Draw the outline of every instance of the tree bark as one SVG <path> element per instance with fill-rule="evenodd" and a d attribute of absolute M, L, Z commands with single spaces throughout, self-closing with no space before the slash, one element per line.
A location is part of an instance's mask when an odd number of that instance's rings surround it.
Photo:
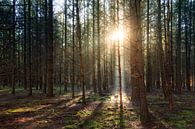
<path fill-rule="evenodd" d="M 140 111 L 141 121 L 146 122 L 150 121 L 150 117 L 149 115 L 147 103 L 145 86 L 144 81 L 144 60 L 142 43 L 141 30 L 141 9 L 140 0 L 131 0 L 130 3 L 130 15 L 131 13 L 130 19 L 131 31 L 133 31 L 133 34 L 132 32 L 130 37 L 131 45 L 131 72 L 132 90 L 132 102 L 139 102 L 140 104 Z"/>
<path fill-rule="evenodd" d="M 47 95 L 48 97 L 52 97 L 53 95 L 53 78 L 54 80 L 53 73 L 53 65 L 54 67 L 53 62 L 53 0 L 49 0 L 48 7 L 49 7 L 48 10 L 48 15 L 49 13 L 48 20 L 48 62 L 47 66 L 48 64 L 47 69 L 48 67 L 47 76 L 47 84 L 48 90 Z"/>

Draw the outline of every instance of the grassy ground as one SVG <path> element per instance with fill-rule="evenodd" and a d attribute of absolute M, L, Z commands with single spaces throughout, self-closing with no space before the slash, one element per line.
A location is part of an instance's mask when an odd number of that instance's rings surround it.
<path fill-rule="evenodd" d="M 182 95 L 175 95 L 174 98 L 174 110 L 171 112 L 168 111 L 168 102 L 164 100 L 165 99 L 161 96 L 154 95 L 150 95 L 148 98 L 150 106 L 150 111 L 152 115 L 167 127 L 170 127 L 174 129 L 195 129 L 195 93 L 185 93 Z"/>
<path fill-rule="evenodd" d="M 115 95 L 109 94 L 101 97 L 96 95 L 90 94 L 87 97 L 87 104 L 82 106 L 82 102 L 81 96 L 77 96 L 73 99 L 69 98 L 70 94 L 66 94 L 58 96 L 52 98 L 48 98 L 37 91 L 32 97 L 27 96 L 25 92 L 22 92 L 22 89 L 17 89 L 17 95 L 15 96 L 9 94 L 9 89 L 0 88 L 0 129 L 11 129 L 15 128 L 22 129 L 75 129 L 139 129 L 164 129 L 168 128 L 179 129 L 193 129 L 195 120 L 195 97 L 192 95 L 175 96 L 175 111 L 170 113 L 167 108 L 167 102 L 163 98 L 156 95 L 151 95 L 148 97 L 149 101 L 149 105 L 153 123 L 144 125 L 140 122 L 138 113 L 138 109 L 132 106 L 130 100 L 128 96 L 124 95 L 124 106 L 123 110 L 120 110 L 118 101 L 118 97 Z"/>

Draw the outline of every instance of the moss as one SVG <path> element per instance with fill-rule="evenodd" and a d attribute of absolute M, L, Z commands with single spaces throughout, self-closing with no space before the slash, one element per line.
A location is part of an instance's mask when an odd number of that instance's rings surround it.
<path fill-rule="evenodd" d="M 171 126 L 172 124 L 175 128 L 179 129 L 183 129 L 187 128 L 187 124 L 186 120 L 173 120 L 169 122 L 171 122 Z"/>
<path fill-rule="evenodd" d="M 111 96 L 102 96 L 96 95 L 92 95 L 88 97 L 87 100 L 96 101 L 104 101 L 111 98 L 109 97 Z"/>
<path fill-rule="evenodd" d="M 70 124 L 72 125 L 68 125 L 64 126 L 64 129 L 78 129 L 78 126 L 75 124 Z"/>
<path fill-rule="evenodd" d="M 77 113 L 76 115 L 81 118 L 81 119 L 91 115 L 92 111 L 86 110 L 82 110 L 78 112 Z"/>
<path fill-rule="evenodd" d="M 35 109 L 27 107 L 24 107 L 22 108 L 10 109 L 0 112 L 0 114 L 5 114 L 18 113 L 26 112 L 35 111 Z"/>
<path fill-rule="evenodd" d="M 195 112 L 194 114 L 193 110 L 188 110 L 190 109 L 186 110 L 187 109 L 183 110 L 179 113 L 175 114 L 170 114 L 169 116 L 169 120 L 168 122 L 176 128 L 180 129 L 184 129 L 188 127 L 188 123 L 189 124 L 193 121 L 195 117 Z"/>
<path fill-rule="evenodd" d="M 0 93 L 9 93 L 10 89 L 0 89 Z"/>
<path fill-rule="evenodd" d="M 86 129 L 99 129 L 103 127 L 102 124 L 102 123 L 95 121 L 89 121 L 91 122 L 87 122 L 85 126 L 88 128 Z"/>

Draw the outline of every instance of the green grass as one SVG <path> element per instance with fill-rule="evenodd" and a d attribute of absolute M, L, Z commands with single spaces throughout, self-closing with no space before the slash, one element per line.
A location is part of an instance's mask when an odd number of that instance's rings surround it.
<path fill-rule="evenodd" d="M 168 109 L 168 103 L 166 100 L 162 100 L 162 97 L 154 96 L 149 96 L 150 108 L 154 113 L 160 113 L 159 117 L 160 116 L 162 120 L 166 121 L 169 125 L 175 129 L 185 129 L 189 128 L 191 124 L 195 119 L 195 107 L 194 103 L 190 103 L 193 98 L 194 97 L 180 96 L 176 96 L 174 100 L 174 108 L 173 112 L 169 112 Z M 190 105 L 188 104 L 189 102 L 190 104 Z"/>
<path fill-rule="evenodd" d="M 72 124 L 64 126 L 64 129 L 77 129 L 78 127 L 79 126 L 75 124 Z"/>
<path fill-rule="evenodd" d="M 104 101 L 111 98 L 110 97 L 110 96 L 107 95 L 103 96 L 96 95 L 92 95 L 88 97 L 87 100 L 96 101 Z"/>
<path fill-rule="evenodd" d="M 102 123 L 98 122 L 94 120 L 90 120 L 92 121 L 89 121 L 85 123 L 85 127 L 88 129 L 101 129 L 103 127 Z"/>
<path fill-rule="evenodd" d="M 187 110 L 185 109 L 180 112 L 175 116 L 177 117 L 171 118 L 170 123 L 174 126 L 179 129 L 184 129 L 188 128 L 188 127 L 195 118 L 195 109 L 191 108 L 192 109 L 188 108 Z"/>
<path fill-rule="evenodd" d="M 92 113 L 92 111 L 85 109 L 87 110 L 80 110 L 79 113 L 78 111 L 76 115 L 80 118 L 81 118 L 81 119 L 91 115 Z"/>
<path fill-rule="evenodd" d="M 18 108 L 10 109 L 0 112 L 0 115 L 7 114 L 17 113 L 28 112 L 36 111 L 37 110 L 31 107 L 21 107 L 23 108 Z"/>

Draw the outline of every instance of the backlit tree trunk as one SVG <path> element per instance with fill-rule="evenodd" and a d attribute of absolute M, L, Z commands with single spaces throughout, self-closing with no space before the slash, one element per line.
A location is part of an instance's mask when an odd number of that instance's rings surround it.
<path fill-rule="evenodd" d="M 141 17 L 140 12 L 141 14 L 141 9 L 140 0 L 131 0 L 130 5 L 130 18 L 131 32 L 132 32 L 130 36 L 131 47 L 130 51 L 131 51 L 130 55 L 131 61 L 131 68 L 132 94 L 132 102 L 135 103 L 139 103 L 140 105 L 140 112 L 141 120 L 144 122 L 146 122 L 150 120 L 147 103 L 145 86 L 144 81 L 144 60 L 142 43 L 141 30 Z"/>

